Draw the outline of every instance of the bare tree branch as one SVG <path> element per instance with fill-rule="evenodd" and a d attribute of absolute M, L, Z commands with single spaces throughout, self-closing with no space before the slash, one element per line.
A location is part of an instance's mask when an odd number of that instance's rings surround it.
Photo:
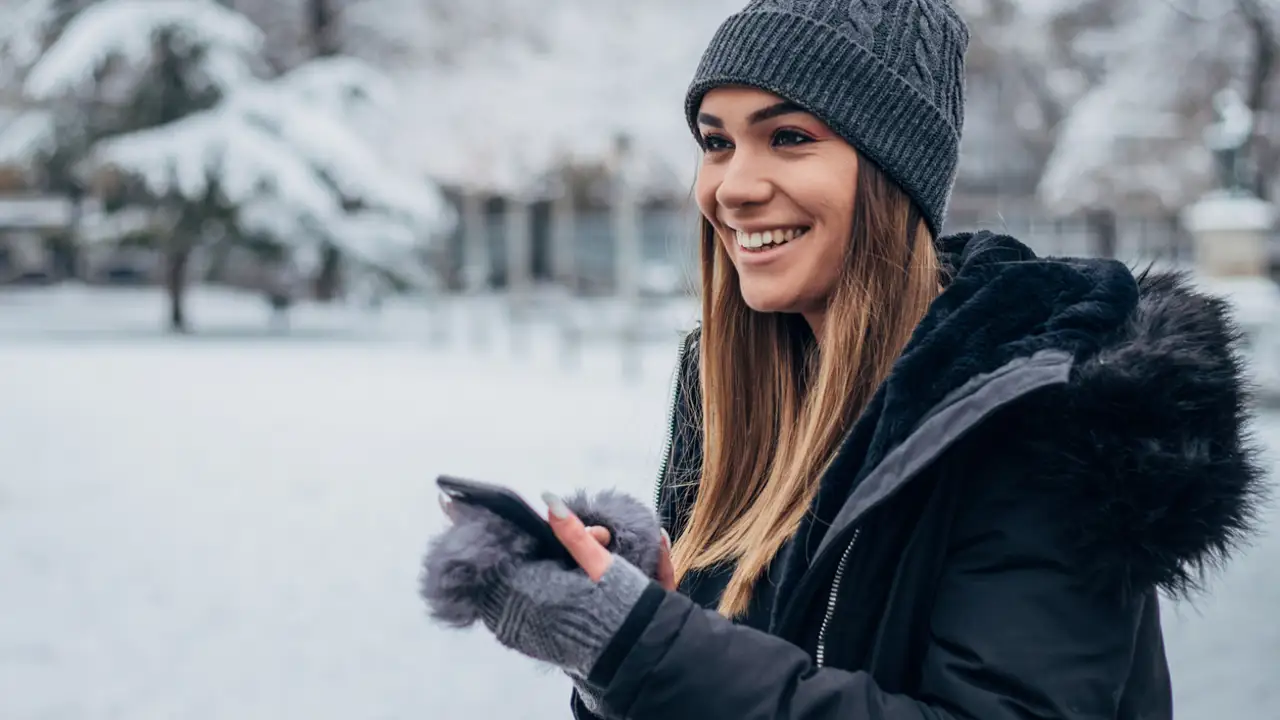
<path fill-rule="evenodd" d="M 1229 4 L 1220 5 L 1217 14 L 1210 14 L 1199 9 L 1204 0 L 1160 0 L 1168 7 L 1187 18 L 1196 22 L 1212 23 L 1220 21 L 1237 10 Z M 1190 4 L 1194 7 L 1186 7 Z"/>

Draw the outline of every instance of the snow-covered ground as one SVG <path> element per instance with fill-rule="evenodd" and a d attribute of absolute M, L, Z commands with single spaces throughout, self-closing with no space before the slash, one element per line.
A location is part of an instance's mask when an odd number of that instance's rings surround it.
<path fill-rule="evenodd" d="M 619 349 L 606 342 L 588 347 L 574 368 L 563 367 L 553 335 L 535 330 L 517 355 L 496 331 L 481 351 L 459 329 L 475 310 L 456 307 L 451 343 L 436 345 L 428 315 L 398 306 L 376 320 L 355 312 L 307 309 L 296 316 L 293 336 L 266 333 L 262 301 L 201 292 L 192 301 L 193 322 L 205 335 L 172 339 L 156 331 L 163 306 L 157 294 L 68 291 L 0 294 L 0 627 L 0 717 L 9 720 L 289 719 L 332 720 L 493 718 L 542 720 L 567 717 L 568 682 L 493 644 L 483 632 L 449 632 L 430 624 L 416 595 L 418 561 L 427 538 L 443 527 L 431 480 L 442 471 L 511 483 L 532 499 L 541 491 L 614 486 L 647 497 L 657 464 L 675 338 L 643 346 L 640 377 L 622 382 Z M 1231 568 L 1212 596 L 1167 612 L 1181 718 L 1270 717 L 1280 697 L 1273 684 L 1280 651 L 1274 608 L 1280 607 L 1280 539 L 1270 535 Z M 1280 418 L 1266 418 L 1259 431 L 1280 447 Z"/>

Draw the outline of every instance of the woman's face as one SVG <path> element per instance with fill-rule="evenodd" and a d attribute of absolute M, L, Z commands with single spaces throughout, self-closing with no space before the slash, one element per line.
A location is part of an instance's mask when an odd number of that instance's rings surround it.
<path fill-rule="evenodd" d="M 711 224 L 737 270 L 744 302 L 755 311 L 802 313 L 817 332 L 828 300 L 841 274 L 850 237 L 858 159 L 855 149 L 813 116 L 777 96 L 761 90 L 742 87 L 719 87 L 705 94 L 698 117 L 703 154 L 695 191 L 701 212 Z"/>

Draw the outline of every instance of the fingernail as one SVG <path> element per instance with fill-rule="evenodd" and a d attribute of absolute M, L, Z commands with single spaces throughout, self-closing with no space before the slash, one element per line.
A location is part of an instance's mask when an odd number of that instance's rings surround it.
<path fill-rule="evenodd" d="M 666 547 L 670 550 L 671 544 L 671 540 L 669 534 L 665 528 L 661 528 L 661 536 Z"/>
<path fill-rule="evenodd" d="M 555 494 L 550 492 L 544 492 L 541 497 L 547 505 L 552 515 L 559 519 L 564 519 L 570 517 L 570 512 L 564 501 Z"/>

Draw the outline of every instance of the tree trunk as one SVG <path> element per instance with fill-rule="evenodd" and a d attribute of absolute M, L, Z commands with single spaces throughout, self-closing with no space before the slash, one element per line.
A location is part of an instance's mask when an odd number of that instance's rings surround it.
<path fill-rule="evenodd" d="M 328 302 L 337 298 L 340 292 L 342 281 L 342 257 L 338 250 L 332 245 L 326 245 L 322 254 L 321 265 L 314 282 L 314 295 L 316 300 L 323 302 Z"/>
<path fill-rule="evenodd" d="M 315 57 L 328 57 L 337 55 L 341 50 L 337 32 L 337 14 L 332 5 L 332 0 L 309 0 L 307 10 L 308 25 L 312 43 L 312 49 Z"/>
<path fill-rule="evenodd" d="M 1116 215 L 1114 211 L 1108 209 L 1104 210 L 1095 210 L 1088 213 L 1087 218 L 1087 223 L 1094 241 L 1093 252 L 1095 256 L 1110 259 L 1116 257 L 1118 246 L 1118 237 Z"/>
<path fill-rule="evenodd" d="M 166 286 L 169 302 L 169 328 L 171 332 L 182 334 L 189 332 L 185 310 L 185 294 L 187 287 L 187 273 L 190 250 L 186 243 L 172 245 L 166 255 Z"/>
<path fill-rule="evenodd" d="M 337 29 L 337 13 L 333 5 L 333 0 L 308 0 L 306 6 L 306 14 L 312 53 L 313 57 L 330 57 L 339 54 L 341 49 Z M 333 245 L 326 245 L 323 251 L 321 265 L 313 283 L 315 299 L 322 302 L 333 301 L 339 294 L 341 286 L 342 254 Z"/>

